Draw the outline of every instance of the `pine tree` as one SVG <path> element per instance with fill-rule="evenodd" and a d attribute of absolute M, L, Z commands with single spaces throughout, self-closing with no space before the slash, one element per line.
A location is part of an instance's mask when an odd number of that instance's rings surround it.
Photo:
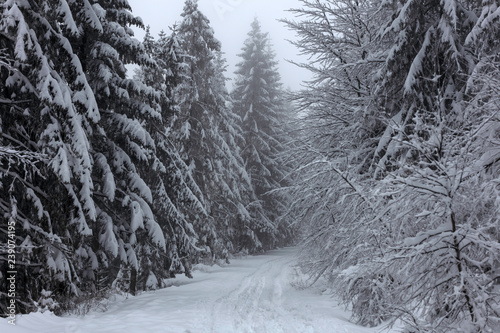
<path fill-rule="evenodd" d="M 240 126 L 243 132 L 240 149 L 246 170 L 251 180 L 253 193 L 251 206 L 252 224 L 244 227 L 249 229 L 248 237 L 255 243 L 249 246 L 260 244 L 265 248 L 273 247 L 280 233 L 286 233 L 286 229 L 278 229 L 277 219 L 284 211 L 285 204 L 284 197 L 276 192 L 269 193 L 280 188 L 284 184 L 283 180 L 287 172 L 287 166 L 280 162 L 279 157 L 285 150 L 285 138 L 283 131 L 283 123 L 286 119 L 283 100 L 284 96 L 277 67 L 267 34 L 262 33 L 259 22 L 256 18 L 252 23 L 250 32 L 240 55 L 242 61 L 238 64 L 237 77 L 232 95 L 234 103 L 233 110 L 240 118 Z"/>

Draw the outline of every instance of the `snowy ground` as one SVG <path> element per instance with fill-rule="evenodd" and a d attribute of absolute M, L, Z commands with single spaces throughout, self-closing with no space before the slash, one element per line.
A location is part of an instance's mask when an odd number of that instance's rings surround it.
<path fill-rule="evenodd" d="M 154 292 L 147 292 L 135 297 L 117 299 L 110 304 L 106 312 L 92 312 L 83 318 L 73 317 L 57 317 L 49 313 L 36 313 L 25 316 L 17 316 L 16 326 L 9 325 L 6 320 L 0 319 L 0 333 L 89 333 L 112 332 L 141 333 L 147 332 L 162 333 L 311 333 L 356 333 L 395 332 L 376 328 L 364 328 L 348 322 L 349 314 L 337 305 L 336 301 L 314 289 L 298 290 L 291 285 L 299 279 L 293 267 L 296 249 L 290 248 L 270 252 L 264 255 L 235 260 L 227 267 L 212 267 L 200 266 L 200 270 L 194 271 L 194 279 L 180 277 L 170 281 L 171 287 Z"/>

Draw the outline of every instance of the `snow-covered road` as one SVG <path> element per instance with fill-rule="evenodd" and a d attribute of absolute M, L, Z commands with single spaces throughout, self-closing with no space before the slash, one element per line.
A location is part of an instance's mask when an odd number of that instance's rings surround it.
<path fill-rule="evenodd" d="M 150 292 L 126 299 L 118 299 L 111 303 L 107 312 L 92 312 L 83 318 L 73 317 L 60 318 L 50 314 L 33 313 L 27 316 L 18 316 L 16 326 L 9 325 L 6 320 L 0 320 L 0 333 L 90 333 L 113 332 L 140 333 L 148 332 L 161 333 L 294 333 L 369 333 L 380 332 L 380 329 L 361 327 L 348 322 L 349 314 L 337 305 L 336 301 L 314 289 L 299 290 L 293 287 L 293 282 L 299 282 L 294 268 L 296 249 L 289 248 L 270 252 L 265 255 L 248 257 L 243 259 L 233 260 L 231 265 L 224 267 L 213 267 L 201 266 L 194 273 L 194 279 L 180 277 L 170 281 L 171 287 L 154 292 Z"/>

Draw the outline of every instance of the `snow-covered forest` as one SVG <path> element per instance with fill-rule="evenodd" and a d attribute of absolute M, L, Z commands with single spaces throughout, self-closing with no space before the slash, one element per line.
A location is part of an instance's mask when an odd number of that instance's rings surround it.
<path fill-rule="evenodd" d="M 298 91 L 284 90 L 272 42 L 256 18 L 249 28 L 244 44 L 231 46 L 241 50 L 233 84 L 228 88 L 225 55 L 210 22 L 194 0 L 186 0 L 180 21 L 153 37 L 146 21 L 135 16 L 127 0 L 0 0 L 0 314 L 48 312 L 66 316 L 118 295 L 135 295 L 167 287 L 181 275 L 191 279 L 193 267 L 229 264 L 234 258 L 291 245 L 300 247 L 296 269 L 305 280 L 293 285 L 311 289 L 318 286 L 349 309 L 352 323 L 372 327 L 396 324 L 404 332 L 497 332 L 500 320 L 500 0 L 300 0 L 301 7 L 289 9 L 294 16 L 280 21 L 297 35 L 291 42 L 309 61 L 295 65 L 308 70 L 313 78 Z M 147 31 L 142 42 L 135 38 L 133 27 Z M 265 267 L 277 270 L 269 260 Z"/>

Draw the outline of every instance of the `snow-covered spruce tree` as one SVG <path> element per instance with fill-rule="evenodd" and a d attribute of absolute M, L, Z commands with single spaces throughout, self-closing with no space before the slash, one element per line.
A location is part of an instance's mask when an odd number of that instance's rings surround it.
<path fill-rule="evenodd" d="M 183 19 L 178 28 L 177 38 L 179 42 L 181 59 L 176 60 L 182 63 L 182 74 L 174 90 L 177 112 L 172 125 L 170 135 L 182 158 L 189 167 L 191 173 L 203 196 L 202 200 L 206 213 L 202 215 L 198 213 L 192 215 L 195 230 L 200 235 L 199 246 L 207 257 L 223 257 L 231 246 L 227 241 L 218 236 L 217 229 L 228 229 L 227 223 L 231 223 L 236 215 L 246 215 L 245 205 L 240 200 L 239 186 L 244 178 L 244 171 L 236 154 L 237 150 L 234 146 L 236 132 L 229 116 L 226 104 L 227 94 L 224 86 L 225 82 L 219 57 L 220 43 L 216 38 L 207 18 L 200 12 L 196 1 L 187 0 L 182 15 Z"/>
<path fill-rule="evenodd" d="M 154 65 L 150 63 L 148 66 L 142 66 L 139 68 L 134 69 L 134 80 L 140 81 L 157 90 L 161 90 L 164 79 L 163 78 L 162 72 L 159 68 L 158 64 Z M 158 53 L 158 45 L 154 38 L 150 32 L 150 26 L 147 26 L 145 30 L 145 35 L 143 39 L 142 45 L 144 49 L 145 54 L 154 60 L 154 56 L 153 55 Z M 166 36 L 162 30 L 162 36 Z"/>
<path fill-rule="evenodd" d="M 329 71 L 342 77 L 340 71 L 348 64 L 338 57 L 374 32 L 361 48 L 358 59 L 351 60 L 351 69 L 364 68 L 374 75 L 364 75 L 368 99 L 360 105 L 350 104 L 355 96 L 342 94 L 363 85 L 352 84 L 358 80 L 330 80 L 334 84 L 318 94 L 311 90 L 302 95 L 313 115 L 323 97 L 343 104 L 344 112 L 335 111 L 330 117 L 349 128 L 350 124 L 358 124 L 351 130 L 360 140 L 351 140 L 366 147 L 367 163 L 354 163 L 353 172 L 340 167 L 354 161 L 352 151 L 335 142 L 342 137 L 332 132 L 316 131 L 334 143 L 329 156 L 312 145 L 303 149 L 325 158 L 310 164 L 315 165 L 329 161 L 329 165 L 359 190 L 352 192 L 366 198 L 348 207 L 341 206 L 354 200 L 351 194 L 340 198 L 322 186 L 308 187 L 332 201 L 324 206 L 339 214 L 313 228 L 320 231 L 311 234 L 312 243 L 329 245 L 334 264 L 328 267 L 332 260 L 313 256 L 310 265 L 319 276 L 325 273 L 333 279 L 345 300 L 353 303 L 354 317 L 364 324 L 375 324 L 390 316 L 399 317 L 409 325 L 411 331 L 447 332 L 451 331 L 486 332 L 493 331 L 498 322 L 497 299 L 492 283 L 497 276 L 499 247 L 495 231 L 498 227 L 495 182 L 490 170 L 496 167 L 496 148 L 490 144 L 495 141 L 497 93 L 486 83 L 494 78 L 479 79 L 494 68 L 498 52 L 494 42 L 498 37 L 497 3 L 493 1 L 476 2 L 434 1 L 425 4 L 419 1 L 378 2 L 374 1 L 329 2 L 311 2 L 309 7 L 316 10 L 303 12 L 314 19 L 294 25 L 305 36 L 330 37 L 342 43 L 337 44 L 311 39 L 301 41 L 304 50 L 324 61 L 324 67 L 317 71 L 317 78 Z M 353 228 L 354 224 L 342 217 L 368 211 L 362 206 L 370 206 L 363 228 Z M 364 8 L 367 20 L 334 20 L 337 14 L 350 15 Z M 359 112 L 360 106 L 372 108 L 351 118 L 344 118 L 352 112 Z M 348 253 L 347 260 L 336 260 L 342 252 L 337 243 Z M 333 159 L 337 153 L 345 153 L 344 164 L 340 158 Z M 309 253 L 326 254 L 313 246 Z M 360 35 L 355 28 L 364 26 L 368 28 Z M 321 87 L 324 77 L 312 85 Z M 315 175 L 306 171 L 304 177 Z M 349 21 L 350 29 L 342 25 Z M 302 217 L 310 212 L 304 209 Z M 337 49 L 330 45 L 344 46 Z"/>
<path fill-rule="evenodd" d="M 0 35 L 0 47 L 3 54 L 0 73 L 2 82 L 1 91 L 2 148 L 6 153 L 2 155 L 2 182 L 0 199 L 2 215 L 2 244 L 7 244 L 7 221 L 16 221 L 15 234 L 18 255 L 16 259 L 18 311 L 25 312 L 35 310 L 38 300 L 51 294 L 54 301 L 48 307 L 55 311 L 57 303 L 78 293 L 85 276 L 81 269 L 81 253 L 75 250 L 83 247 L 92 233 L 88 222 L 96 220 L 96 208 L 92 197 L 93 183 L 91 176 L 92 162 L 89 150 L 88 128 L 99 120 L 100 116 L 89 84 L 85 77 L 81 62 L 75 55 L 67 37 L 79 35 L 79 31 L 66 1 L 4 1 L 1 6 Z M 2 249 L 2 270 L 7 268 L 7 252 Z"/>
<path fill-rule="evenodd" d="M 91 5 L 85 1 L 72 3 L 72 9 L 79 25 L 80 34 L 71 40 L 73 46 L 82 62 L 87 79 L 91 86 L 101 115 L 101 120 L 93 130 L 91 145 L 95 164 L 93 172 L 96 185 L 94 196 L 98 206 L 96 221 L 93 225 L 94 233 L 91 247 L 85 249 L 90 263 L 89 274 L 98 273 L 94 278 L 102 282 L 103 287 L 120 284 L 133 294 L 138 288 L 153 287 L 157 279 L 162 277 L 162 263 L 166 247 L 164 234 L 154 213 L 154 205 L 160 202 L 161 195 L 153 191 L 160 168 L 156 154 L 156 143 L 151 134 L 150 124 L 161 121 L 160 95 L 151 87 L 126 77 L 125 64 L 155 65 L 147 56 L 140 42 L 132 38 L 131 25 L 142 26 L 142 22 L 131 14 L 127 1 L 97 1 Z"/>
<path fill-rule="evenodd" d="M 161 97 L 161 111 L 162 119 L 151 125 L 151 132 L 156 143 L 158 161 L 154 163 L 158 165 L 159 177 L 155 183 L 153 194 L 158 193 L 161 198 L 155 205 L 156 213 L 160 225 L 165 232 L 167 241 L 167 253 L 165 258 L 166 272 L 171 278 L 177 273 L 184 273 L 190 277 L 190 262 L 198 256 L 199 249 L 195 246 L 198 238 L 191 222 L 197 216 L 207 216 L 202 200 L 203 196 L 192 176 L 192 172 L 181 157 L 171 138 L 172 131 L 171 127 L 179 112 L 179 99 L 183 97 L 177 94 L 178 87 L 185 75 L 185 64 L 177 37 L 175 26 L 170 37 L 162 31 L 159 36 L 159 40 L 155 41 L 147 31 L 144 41 L 146 52 L 156 63 L 156 67 L 142 66 L 138 72 L 138 77 L 141 81 L 154 88 Z"/>
<path fill-rule="evenodd" d="M 255 252 L 261 250 L 260 246 L 257 241 L 248 246 L 240 241 L 248 238 L 249 233 L 246 227 L 254 223 L 250 211 L 256 199 L 253 187 L 248 173 L 245 168 L 238 142 L 242 142 L 244 140 L 240 123 L 240 118 L 231 109 L 230 102 L 227 107 L 224 112 L 220 114 L 220 119 L 219 131 L 221 135 L 219 154 L 222 161 L 228 161 L 218 167 L 221 168 L 224 164 L 228 167 L 225 184 L 221 189 L 221 195 L 219 195 L 214 206 L 214 216 L 216 216 L 217 226 L 218 233 L 226 246 L 227 250 L 234 253 L 239 252 Z M 217 91 L 226 101 L 230 101 L 229 93 L 226 88 L 226 79 L 224 75 L 226 68 L 226 61 L 223 57 L 222 52 L 217 52 L 216 62 L 217 74 L 215 79 Z"/>
<path fill-rule="evenodd" d="M 280 160 L 282 154 L 285 150 L 286 134 L 284 130 L 285 114 L 283 98 L 284 94 L 281 85 L 276 61 L 270 45 L 268 34 L 261 31 L 260 24 L 256 18 L 251 25 L 251 29 L 245 42 L 240 55 L 242 59 L 236 71 L 237 78 L 231 95 L 233 102 L 233 111 L 239 116 L 243 139 L 239 142 L 241 153 L 247 173 L 250 177 L 253 192 L 250 212 L 252 220 L 241 226 L 243 230 L 242 246 L 249 247 L 261 246 L 266 249 L 275 246 L 277 241 L 287 233 L 287 226 L 278 224 L 278 217 L 284 213 L 284 208 L 287 204 L 285 195 L 277 190 L 285 185 L 284 179 L 288 171 L 287 165 Z"/>

